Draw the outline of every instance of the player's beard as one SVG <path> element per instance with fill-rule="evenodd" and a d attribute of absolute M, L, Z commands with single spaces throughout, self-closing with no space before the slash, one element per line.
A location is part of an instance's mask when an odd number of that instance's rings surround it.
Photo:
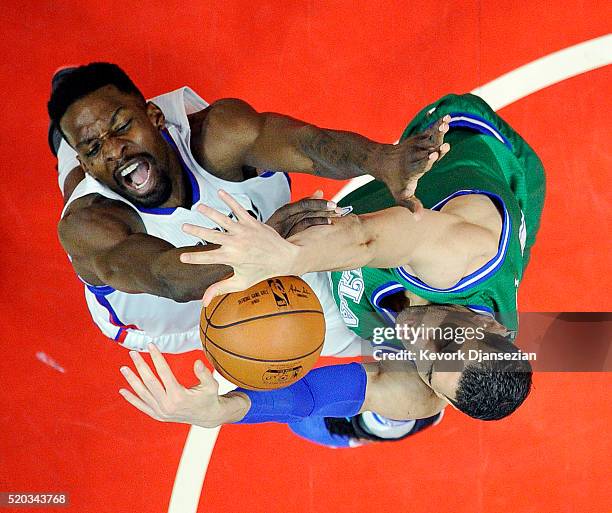
<path fill-rule="evenodd" d="M 123 196 L 136 206 L 143 208 L 156 208 L 165 203 L 170 197 L 172 193 L 172 183 L 169 176 L 164 173 L 160 173 L 156 179 L 158 182 L 153 190 L 145 196 L 136 196 L 128 193 L 130 191 L 123 190 L 121 194 Z"/>

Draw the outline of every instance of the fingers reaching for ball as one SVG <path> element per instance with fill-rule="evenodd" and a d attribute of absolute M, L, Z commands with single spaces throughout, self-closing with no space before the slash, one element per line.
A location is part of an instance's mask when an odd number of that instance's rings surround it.
<path fill-rule="evenodd" d="M 119 392 L 129 404 L 154 419 L 165 422 L 175 422 L 193 424 L 208 428 L 239 420 L 248 411 L 249 401 L 237 394 L 224 398 L 222 402 L 218 393 L 218 383 L 200 359 L 194 363 L 194 372 L 199 381 L 198 385 L 188 389 L 179 383 L 165 358 L 155 345 L 149 343 L 148 347 L 154 367 L 160 377 L 158 378 L 140 353 L 131 350 L 130 355 L 137 371 L 135 372 L 126 365 L 120 369 L 131 389 L 121 388 Z"/>
<path fill-rule="evenodd" d="M 225 232 L 187 224 L 182 227 L 184 231 L 207 242 L 218 243 L 220 247 L 206 248 L 182 253 L 180 259 L 182 263 L 205 265 L 219 264 L 231 266 L 234 272 L 232 277 L 209 287 L 204 296 L 205 306 L 216 295 L 245 289 L 265 279 L 277 276 L 297 274 L 296 270 L 299 250 L 295 245 L 281 237 L 273 228 L 255 219 L 230 195 L 220 190 L 219 197 L 232 209 L 237 221 L 233 221 L 216 210 L 201 206 L 198 209 L 221 227 Z M 289 232 L 302 222 L 302 218 L 294 216 L 295 224 L 290 226 Z M 306 201 L 313 202 L 322 202 L 327 206 L 327 201 L 314 198 Z M 314 222 L 328 222 L 324 219 Z"/>

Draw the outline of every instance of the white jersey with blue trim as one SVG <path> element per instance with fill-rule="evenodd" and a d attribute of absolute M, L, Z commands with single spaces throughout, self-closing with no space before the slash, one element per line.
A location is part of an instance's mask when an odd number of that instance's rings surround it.
<path fill-rule="evenodd" d="M 266 221 L 274 211 L 290 201 L 290 182 L 287 174 L 268 172 L 242 182 L 229 182 L 212 175 L 198 164 L 190 150 L 191 132 L 187 116 L 207 107 L 207 103 L 186 86 L 177 90 L 151 99 L 164 113 L 166 124 L 164 137 L 175 150 L 191 182 L 193 196 L 191 208 L 139 208 L 88 175 L 78 185 L 65 205 L 62 216 L 70 204 L 77 199 L 90 194 L 97 194 L 125 203 L 138 212 L 148 234 L 167 241 L 177 247 L 190 246 L 203 243 L 200 239 L 184 233 L 181 228 L 184 222 L 212 228 L 219 227 L 196 210 L 197 205 L 204 204 L 227 214 L 231 213 L 228 207 L 218 198 L 217 191 L 222 188 L 230 193 L 246 209 L 252 212 L 259 220 Z M 199 337 L 199 318 L 202 305 L 201 301 L 179 303 L 170 299 L 149 294 L 131 294 L 116 290 L 109 286 L 93 286 L 85 283 L 86 301 L 94 321 L 105 335 L 131 350 L 146 351 L 148 343 L 153 342 L 165 353 L 179 353 L 201 348 Z M 327 323 L 326 340 L 323 353 L 350 356 L 359 355 L 360 341 L 343 324 L 335 305 L 324 273 L 314 273 L 302 277 L 310 284 L 322 303 Z M 62 151 L 58 153 L 58 169 L 74 168 L 76 153 L 63 141 Z"/>
<path fill-rule="evenodd" d="M 196 210 L 198 205 L 205 204 L 230 215 L 230 209 L 218 198 L 217 191 L 222 188 L 231 193 L 238 202 L 262 221 L 267 220 L 274 211 L 291 200 L 288 177 L 282 173 L 267 173 L 242 182 L 229 182 L 213 175 L 199 165 L 190 150 L 191 132 L 187 116 L 205 108 L 209 105 L 189 88 L 185 87 L 150 100 L 163 111 L 166 121 L 166 128 L 163 135 L 176 152 L 191 182 L 193 198 L 191 208 L 141 208 L 134 205 L 89 175 L 78 185 L 67 202 L 63 214 L 73 201 L 90 194 L 97 194 L 125 203 L 138 212 L 148 234 L 164 240 L 178 247 L 202 244 L 201 240 L 183 232 L 181 228 L 184 223 L 190 223 L 211 228 L 219 227 Z M 201 307 L 201 301 L 182 303 L 149 294 L 130 294 L 105 286 L 100 287 L 85 285 L 85 292 L 87 303 L 94 320 L 105 335 L 132 349 L 144 350 L 149 342 L 157 343 L 164 352 L 182 352 L 200 347 L 197 329 Z"/>

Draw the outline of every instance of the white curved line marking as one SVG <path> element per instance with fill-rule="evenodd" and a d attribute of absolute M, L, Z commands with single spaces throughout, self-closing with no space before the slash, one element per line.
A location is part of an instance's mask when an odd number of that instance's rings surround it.
<path fill-rule="evenodd" d="M 357 189 L 371 181 L 374 180 L 374 177 L 370 175 L 364 175 L 352 179 L 337 193 L 333 196 L 332 201 L 338 201 L 352 192 Z"/>
<path fill-rule="evenodd" d="M 220 428 L 207 429 L 197 426 L 191 426 L 186 440 L 178 467 L 167 513 L 196 512 L 201 494 L 205 475 Z"/>
<path fill-rule="evenodd" d="M 494 110 L 498 110 L 537 91 L 572 77 L 612 63 L 612 33 L 593 39 L 553 53 L 522 66 L 501 76 L 485 85 L 476 88 L 472 92 L 482 97 Z"/>
<path fill-rule="evenodd" d="M 481 97 L 496 111 L 535 92 L 577 75 L 608 65 L 612 63 L 612 33 L 578 44 L 553 53 L 529 63 L 503 75 L 484 85 L 474 89 L 472 93 Z M 350 193 L 374 179 L 370 174 L 351 179 L 331 200 L 338 201 Z"/>
<path fill-rule="evenodd" d="M 220 428 L 209 429 L 196 426 L 191 426 L 186 440 L 178 467 L 167 513 L 196 513 L 202 489 L 205 476 Z M 219 392 L 223 394 L 235 389 L 235 385 L 224 378 L 215 370 L 212 375 L 219 383 Z"/>
<path fill-rule="evenodd" d="M 494 110 L 498 110 L 518 100 L 544 88 L 567 79 L 612 63 L 612 34 L 608 34 L 556 52 L 520 67 L 472 91 L 487 101 Z M 204 429 L 192 425 L 185 444 L 176 477 L 169 506 L 168 513 L 196 513 L 205 475 L 219 429 Z M 353 179 L 334 196 L 333 200 L 337 201 L 359 187 L 374 179 L 368 175 Z M 236 387 L 215 372 L 215 376 L 224 386 L 231 385 L 222 394 Z"/>

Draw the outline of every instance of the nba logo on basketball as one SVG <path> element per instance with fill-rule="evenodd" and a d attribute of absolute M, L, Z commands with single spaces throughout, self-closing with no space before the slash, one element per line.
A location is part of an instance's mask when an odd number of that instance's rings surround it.
<path fill-rule="evenodd" d="M 268 284 L 270 287 L 274 296 L 274 298 L 278 307 L 285 307 L 290 305 L 290 303 L 283 284 L 281 280 L 277 278 L 267 280 Z"/>
<path fill-rule="evenodd" d="M 296 381 L 304 369 L 301 365 L 296 367 L 269 369 L 264 373 L 263 378 L 263 382 L 270 384 L 280 384 L 288 382 L 290 383 Z"/>

